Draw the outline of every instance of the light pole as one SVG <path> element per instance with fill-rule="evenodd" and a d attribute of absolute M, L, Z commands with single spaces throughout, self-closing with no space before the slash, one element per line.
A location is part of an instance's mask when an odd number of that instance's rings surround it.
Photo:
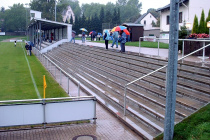
<path fill-rule="evenodd" d="M 55 1 L 55 22 L 56 20 L 56 0 Z"/>
<path fill-rule="evenodd" d="M 207 22 L 207 26 L 209 29 L 209 39 L 210 37 L 210 21 Z"/>
<path fill-rule="evenodd" d="M 28 42 L 28 38 L 27 25 L 27 7 L 28 3 L 25 4 L 26 8 L 26 32 L 27 40 Z"/>

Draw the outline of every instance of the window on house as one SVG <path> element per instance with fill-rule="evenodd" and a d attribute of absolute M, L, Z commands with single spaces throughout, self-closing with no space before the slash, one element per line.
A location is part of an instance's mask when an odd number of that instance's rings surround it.
<path fill-rule="evenodd" d="M 179 12 L 179 23 L 182 23 L 182 12 Z"/>
<path fill-rule="evenodd" d="M 146 25 L 146 20 L 144 20 L 144 25 Z"/>
<path fill-rule="evenodd" d="M 35 13 L 31 13 L 31 17 L 35 17 Z"/>
<path fill-rule="evenodd" d="M 166 21 L 167 19 L 166 24 L 169 25 L 169 22 L 170 18 L 168 14 Z"/>

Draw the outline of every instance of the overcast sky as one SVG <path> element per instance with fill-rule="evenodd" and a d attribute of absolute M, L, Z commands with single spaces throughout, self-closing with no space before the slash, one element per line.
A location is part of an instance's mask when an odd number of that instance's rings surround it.
<path fill-rule="evenodd" d="M 147 9 L 151 8 L 155 8 L 156 9 L 164 6 L 170 3 L 170 0 L 140 0 L 138 1 L 142 2 L 142 10 L 141 14 L 145 13 L 147 10 Z M 30 3 L 30 0 L 0 0 L 0 7 L 2 7 L 2 6 L 6 8 L 7 10 L 8 8 L 8 6 L 12 6 L 15 3 L 21 3 L 25 4 L 26 3 Z M 110 2 L 114 3 L 118 0 L 79 0 L 80 5 L 84 3 L 92 3 L 90 2 L 105 4 L 108 2 Z"/>

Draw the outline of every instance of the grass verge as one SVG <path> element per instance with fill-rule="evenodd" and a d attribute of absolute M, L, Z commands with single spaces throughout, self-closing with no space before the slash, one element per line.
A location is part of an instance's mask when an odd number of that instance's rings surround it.
<path fill-rule="evenodd" d="M 173 140 L 206 140 L 210 138 L 210 104 L 208 104 L 208 105 L 202 108 L 198 111 L 187 118 L 185 119 L 174 127 L 174 135 Z M 163 134 L 160 135 L 153 140 L 162 140 L 163 138 Z"/>
<path fill-rule="evenodd" d="M 6 42 L 1 42 L 0 47 L 0 80 L 0 100 L 11 100 L 30 99 L 34 99 L 38 98 L 32 81 L 27 63 L 23 50 L 21 46 L 21 43 L 17 43 L 17 47 L 14 47 L 14 43 Z M 27 56 L 38 90 L 42 98 L 43 96 L 43 75 L 46 75 L 47 88 L 46 89 L 46 98 L 65 97 L 68 95 L 65 92 L 42 65 L 37 58 L 33 55 L 31 56 Z"/>

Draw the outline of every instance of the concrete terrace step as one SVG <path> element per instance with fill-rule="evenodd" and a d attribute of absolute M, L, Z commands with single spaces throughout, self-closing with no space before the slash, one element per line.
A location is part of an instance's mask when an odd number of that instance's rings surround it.
<path fill-rule="evenodd" d="M 145 80 L 143 81 L 147 80 L 149 83 L 158 84 L 158 86 L 165 87 L 165 82 L 159 82 L 159 85 L 156 78 L 156 81 L 153 81 L 152 79 L 148 81 L 148 78 L 146 78 L 142 80 Z M 177 91 L 179 91 L 177 92 L 182 94 L 180 95 L 184 95 L 185 94 L 189 96 L 192 95 L 190 93 L 186 94 L 188 92 L 184 89 L 179 90 L 179 87 Z M 202 95 L 198 95 L 200 96 L 197 96 L 198 100 L 202 100 L 201 101 L 203 100 L 204 102 L 208 102 L 208 100 L 206 101 L 205 99 L 208 99 L 208 97 L 206 98 L 206 96 L 202 97 Z M 208 93 L 208 89 L 207 92 L 204 86 L 204 89 L 201 91 Z M 138 78 L 136 75 L 134 79 Z M 195 85 L 191 85 L 190 87 L 193 87 Z M 202 89 L 201 86 L 200 88 L 196 88 L 198 89 Z M 189 86 L 189 85 L 188 83 L 188 88 Z M 182 83 L 184 84 L 183 81 Z M 110 61 L 109 63 L 111 63 Z M 114 65 L 116 65 L 115 63 Z M 134 73 L 133 71 L 132 73 Z M 126 67 L 125 68 L 126 70 Z"/>
<path fill-rule="evenodd" d="M 159 91 L 159 90 L 155 93 L 158 94 L 160 97 L 160 95 L 164 97 L 165 97 L 165 93 L 164 92 L 161 94 L 158 93 L 163 91 Z M 152 90 L 151 87 L 149 88 L 145 88 L 148 90 L 152 92 L 154 92 L 155 89 Z M 197 109 L 195 108 L 190 105 L 191 106 L 187 106 L 189 107 L 195 110 Z M 185 104 L 184 102 L 182 103 L 181 104 L 186 106 L 188 104 Z M 121 84 L 123 85 L 128 82 L 130 81 L 128 81 L 124 83 Z M 196 104 L 199 105 L 198 107 L 197 105 L 198 109 L 200 107 L 200 104 Z M 186 102 L 191 103 L 189 101 Z M 105 65 L 104 63 L 103 65 Z M 77 52 L 77 54 L 78 54 L 78 53 Z M 75 53 L 75 55 L 76 55 L 76 54 Z M 81 57 L 80 56 L 80 58 L 81 58 Z M 193 101 L 193 103 L 194 103 L 194 102 Z M 195 105 L 194 104 L 194 106 L 195 106 Z"/>
<path fill-rule="evenodd" d="M 186 110 L 185 113 L 177 113 L 180 114 L 186 114 Z M 158 98 L 156 98 L 155 101 L 158 101 Z M 165 101 L 163 101 L 163 104 L 165 104 Z M 189 114 L 188 112 L 187 114 Z M 66 59 L 66 58 L 65 57 L 65 59 Z M 78 63 L 79 63 L 79 62 L 78 61 Z M 101 69 L 101 71 L 102 71 L 102 70 Z M 105 74 L 104 73 L 104 75 L 105 75 Z M 112 81 L 113 81 L 113 80 L 112 79 Z M 154 98 L 154 97 L 153 96 L 153 98 Z M 150 101 L 151 101 L 151 100 L 150 99 Z M 153 101 L 153 100 L 152 99 L 152 101 Z M 160 101 L 160 100 L 159 99 L 159 101 Z"/>

